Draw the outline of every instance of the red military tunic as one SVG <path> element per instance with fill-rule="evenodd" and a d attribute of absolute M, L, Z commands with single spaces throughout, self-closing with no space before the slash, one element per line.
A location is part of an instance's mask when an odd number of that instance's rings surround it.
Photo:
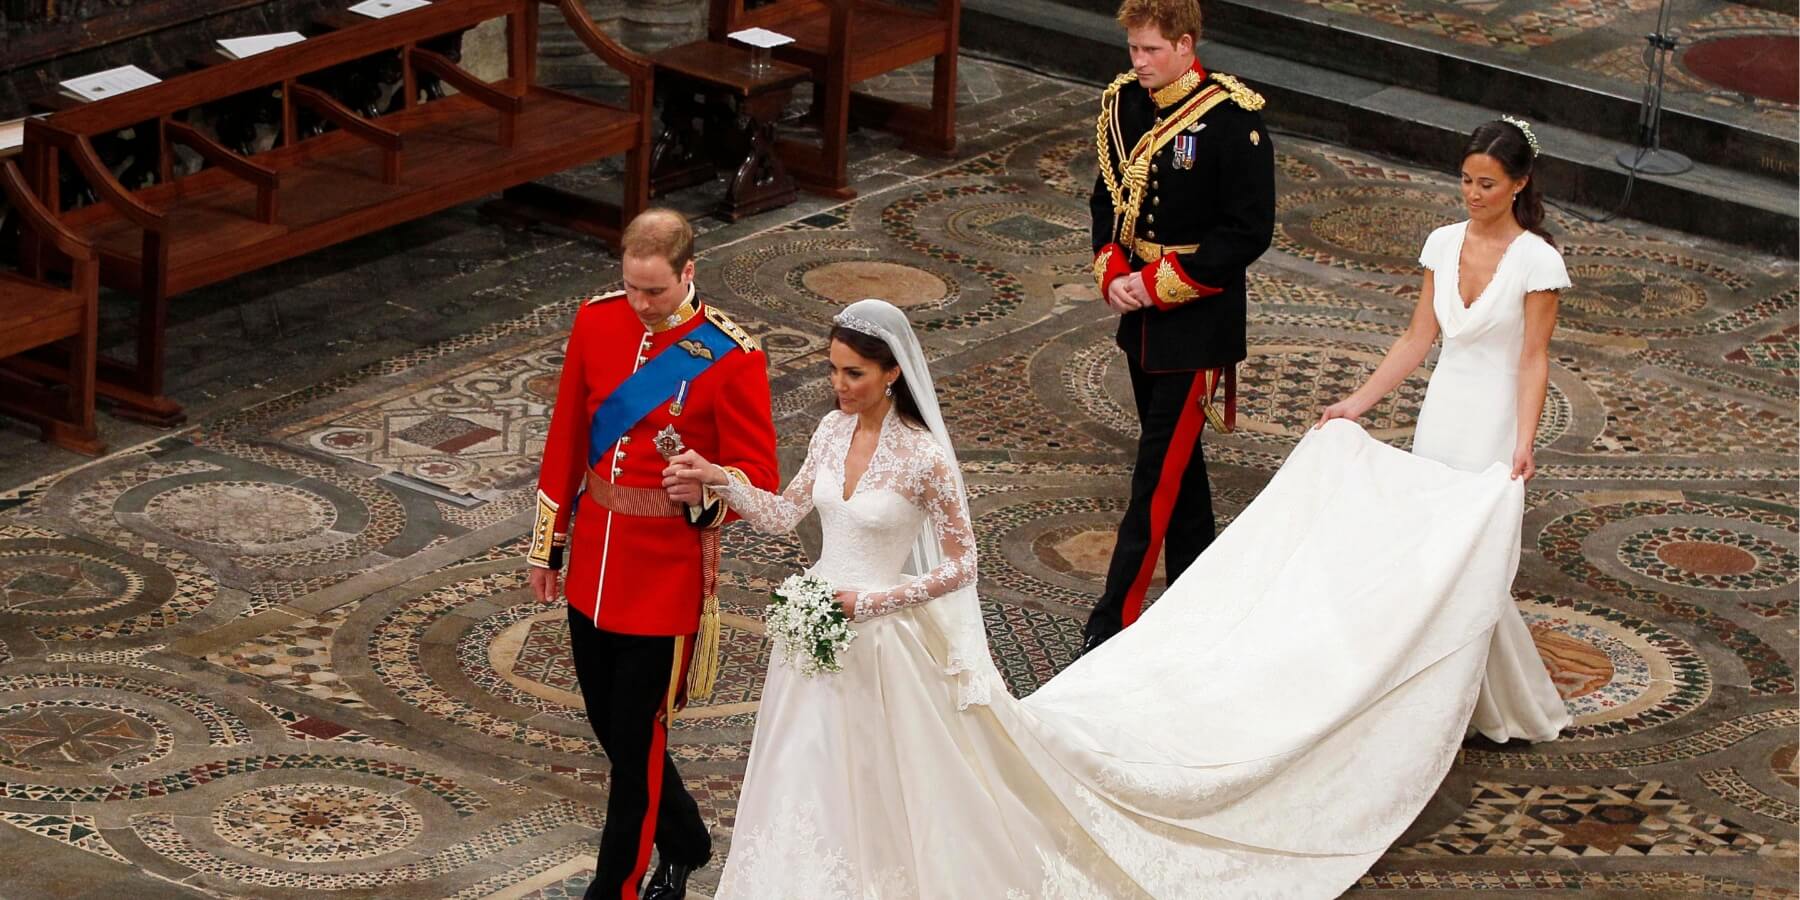
<path fill-rule="evenodd" d="M 582 490 L 588 471 L 590 422 L 601 403 L 636 370 L 709 319 L 740 344 L 693 379 L 675 414 L 669 401 L 662 402 L 599 456 L 593 475 L 615 486 L 662 491 L 665 462 L 653 439 L 666 426 L 673 426 L 687 446 L 746 482 L 771 491 L 778 487 L 778 470 L 765 355 L 750 337 L 718 311 L 701 305 L 690 286 L 688 297 L 666 325 L 647 329 L 619 293 L 588 300 L 578 311 L 567 348 L 540 472 L 537 515 L 528 562 L 539 567 L 560 568 L 557 549 L 567 541 L 569 562 L 563 588 L 568 603 L 604 630 L 623 634 L 676 636 L 696 633 L 703 605 L 701 531 L 684 516 L 632 516 L 600 506 Z M 716 528 L 729 514 L 720 500 L 702 524 Z"/>

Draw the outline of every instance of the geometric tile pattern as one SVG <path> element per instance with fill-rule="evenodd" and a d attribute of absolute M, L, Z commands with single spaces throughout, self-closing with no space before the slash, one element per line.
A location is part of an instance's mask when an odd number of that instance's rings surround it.
<path fill-rule="evenodd" d="M 127 859 L 112 848 L 105 840 L 94 818 L 90 816 L 69 814 L 48 814 L 28 812 L 0 812 L 0 821 L 37 835 L 62 842 L 120 863 L 128 863 Z"/>
<path fill-rule="evenodd" d="M 1788 798 L 1773 796 L 1753 786 L 1732 767 L 1705 771 L 1700 776 L 1703 783 L 1720 796 L 1752 812 L 1794 825 L 1800 825 L 1800 807 L 1793 800 L 1791 787 Z"/>
<path fill-rule="evenodd" d="M 1770 710 L 1726 720 L 1697 733 L 1642 747 L 1619 750 L 1546 753 L 1541 755 L 1518 750 L 1500 751 L 1469 748 L 1462 751 L 1461 760 L 1468 765 L 1484 769 L 1510 769 L 1552 771 L 1589 771 L 1637 769 L 1692 760 L 1730 750 L 1759 735 L 1791 731 L 1800 726 L 1800 711 L 1788 708 Z"/>
<path fill-rule="evenodd" d="M 228 777 L 246 773 L 283 770 L 352 772 L 378 776 L 421 788 L 440 797 L 460 816 L 471 815 L 488 805 L 480 795 L 459 786 L 449 779 L 410 767 L 368 758 L 295 754 L 274 755 L 225 759 L 147 781 L 125 784 L 68 787 L 0 781 L 0 797 L 55 802 L 112 802 L 159 797 L 196 788 Z"/>
<path fill-rule="evenodd" d="M 288 862 L 314 862 L 366 859 L 402 850 L 419 836 L 423 826 L 419 811 L 402 801 L 361 787 L 327 783 L 281 784 L 240 793 L 219 806 L 212 816 L 213 832 L 234 845 Z"/>
<path fill-rule="evenodd" d="M 1718 816 L 1699 811 L 1659 781 L 1603 786 L 1524 786 L 1482 782 L 1476 785 L 1472 806 L 1456 823 L 1420 843 L 1394 850 L 1396 856 L 1431 855 L 1540 856 L 1569 858 L 1745 855 L 1792 857 L 1800 855 L 1800 846 L 1793 839 L 1762 835 Z"/>

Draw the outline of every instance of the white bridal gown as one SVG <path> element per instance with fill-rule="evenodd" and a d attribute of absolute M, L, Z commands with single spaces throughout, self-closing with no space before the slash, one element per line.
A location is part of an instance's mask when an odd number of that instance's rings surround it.
<path fill-rule="evenodd" d="M 869 469 L 845 500 L 843 467 L 855 419 L 833 411 L 815 431 L 805 464 L 782 496 L 738 486 L 724 489 L 734 508 L 762 530 L 785 531 L 817 507 L 825 540 L 814 573 L 864 594 L 842 673 L 807 678 L 771 662 L 719 900 L 974 900 L 1335 896 L 1353 883 L 1417 815 L 1450 766 L 1474 708 L 1495 623 L 1512 609 L 1506 593 L 1517 563 L 1523 490 L 1500 465 L 1472 474 L 1377 443 L 1351 422 L 1337 421 L 1307 435 L 1261 494 L 1137 623 L 1021 701 L 1006 694 L 990 661 L 974 673 L 993 689 L 984 696 L 959 685 L 932 604 L 975 583 L 974 541 L 958 479 L 932 435 L 887 418 Z M 915 579 L 901 573 L 914 537 L 929 520 L 942 540 L 943 563 Z"/>
<path fill-rule="evenodd" d="M 1459 288 L 1459 265 L 1467 221 L 1436 229 L 1426 241 L 1419 261 L 1434 273 L 1433 307 L 1444 343 L 1416 424 L 1414 453 L 1466 471 L 1480 471 L 1498 462 L 1510 469 L 1516 444 L 1519 363 L 1524 340 L 1524 299 L 1527 292 L 1565 289 L 1571 284 L 1558 250 L 1531 232 L 1521 233 L 1502 255 L 1492 279 L 1473 303 L 1464 308 Z M 1544 667 L 1528 629 L 1514 605 L 1508 602 L 1494 631 L 1483 684 L 1470 727 L 1493 740 L 1552 741 L 1570 721 L 1570 715 Z"/>

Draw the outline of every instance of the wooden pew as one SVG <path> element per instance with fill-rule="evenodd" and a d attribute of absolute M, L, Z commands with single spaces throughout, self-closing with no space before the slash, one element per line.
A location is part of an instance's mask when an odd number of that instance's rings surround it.
<path fill-rule="evenodd" d="M 61 254 L 72 274 L 67 287 L 41 276 L 29 260 L 19 273 L 0 271 L 0 358 L 9 363 L 0 374 L 0 411 L 40 425 L 44 438 L 81 454 L 98 455 L 106 449 L 96 435 L 94 390 L 96 353 L 98 266 L 92 246 L 58 223 L 31 191 L 14 161 L 0 159 L 0 188 L 20 222 L 21 232 L 31 234 L 43 255 Z M 12 357 L 47 346 L 61 349 L 61 364 L 34 364 L 28 368 L 51 375 L 59 385 L 17 373 Z"/>
<path fill-rule="evenodd" d="M 25 176 L 54 219 L 97 249 L 102 283 L 135 296 L 140 302 L 134 363 L 101 360 L 98 389 L 126 415 L 166 425 L 183 419 L 182 409 L 164 394 L 164 345 L 170 297 L 498 192 L 502 198 L 486 207 L 500 215 L 573 227 L 615 245 L 624 223 L 647 204 L 653 84 L 651 65 L 598 30 L 579 0 L 438 0 L 428 7 L 365 22 L 26 123 Z M 540 3 L 556 6 L 591 52 L 628 78 L 626 106 L 612 106 L 536 84 L 536 49 Z M 244 157 L 182 121 L 187 111 L 261 86 L 279 87 L 282 123 L 277 147 Z M 403 80 L 399 110 L 371 119 L 311 83 L 322 72 L 380 54 L 397 54 Z M 149 122 L 161 151 L 159 183 L 133 191 L 115 179 L 93 150 L 94 136 Z M 506 22 L 507 77 L 487 84 L 426 46 L 434 39 L 502 17 Z M 619 153 L 626 157 L 620 203 L 603 204 L 536 185 L 533 180 Z M 72 166 L 101 199 L 90 206 L 61 210 L 56 187 L 64 165 Z M 195 151 L 208 165 L 195 173 L 176 178 L 173 145 Z M 419 82 L 435 78 L 459 91 L 441 98 L 422 97 Z M 300 134 L 302 114 L 332 126 L 317 137 Z"/>
<path fill-rule="evenodd" d="M 897 133 L 908 150 L 934 156 L 951 156 L 955 149 L 956 70 L 962 0 L 937 0 L 929 9 L 867 0 L 776 0 L 748 9 L 745 0 L 710 0 L 709 38 L 722 42 L 730 32 L 758 26 L 791 36 L 795 42 L 775 49 L 775 57 L 810 68 L 817 88 L 821 145 L 785 140 L 778 144 L 784 161 L 798 182 L 810 190 L 842 198 L 853 196 L 847 177 L 847 134 L 851 119 Z M 932 100 L 929 107 L 900 103 L 851 90 L 854 84 L 926 59 L 934 59 Z"/>

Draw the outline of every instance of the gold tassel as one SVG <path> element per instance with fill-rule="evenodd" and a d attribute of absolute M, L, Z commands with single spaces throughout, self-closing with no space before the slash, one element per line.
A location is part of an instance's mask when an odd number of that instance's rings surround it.
<path fill-rule="evenodd" d="M 696 636 L 688 681 L 688 697 L 691 702 L 701 702 L 710 698 L 715 684 L 719 668 L 719 647 L 721 623 L 717 594 L 706 597 Z"/>
<path fill-rule="evenodd" d="M 667 695 L 664 722 L 672 727 L 677 712 L 683 707 L 680 701 L 680 687 L 681 667 L 684 657 L 684 636 L 675 636 L 674 641 L 674 654 Z"/>

